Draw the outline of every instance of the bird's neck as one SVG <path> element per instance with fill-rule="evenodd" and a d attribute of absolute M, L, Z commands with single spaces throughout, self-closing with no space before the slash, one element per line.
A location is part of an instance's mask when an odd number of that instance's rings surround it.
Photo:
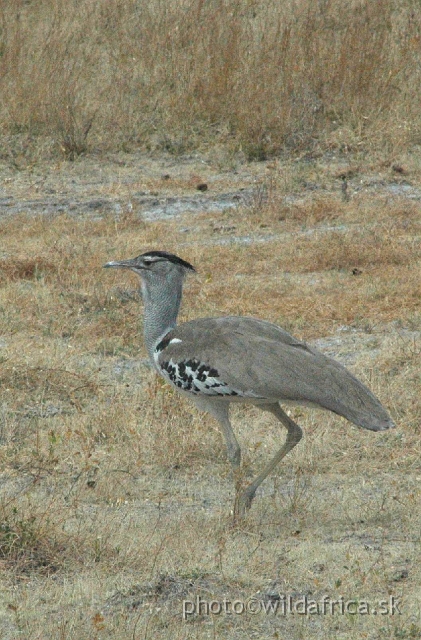
<path fill-rule="evenodd" d="M 144 304 L 144 338 L 150 361 L 154 364 L 153 354 L 157 344 L 165 335 L 169 331 L 176 326 L 177 317 L 181 303 L 182 293 L 182 282 L 179 277 L 175 278 L 168 277 L 153 283 L 147 282 L 142 282 L 142 296 Z"/>

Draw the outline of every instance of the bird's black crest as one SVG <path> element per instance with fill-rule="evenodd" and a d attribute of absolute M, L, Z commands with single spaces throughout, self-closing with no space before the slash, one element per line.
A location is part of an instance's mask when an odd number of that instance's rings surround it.
<path fill-rule="evenodd" d="M 181 266 L 192 271 L 195 271 L 195 268 L 191 264 L 179 257 L 174 254 L 164 251 L 153 250 L 155 251 L 149 251 L 138 257 L 140 258 L 149 257 L 154 258 L 152 257 L 162 258 L 173 263 Z"/>

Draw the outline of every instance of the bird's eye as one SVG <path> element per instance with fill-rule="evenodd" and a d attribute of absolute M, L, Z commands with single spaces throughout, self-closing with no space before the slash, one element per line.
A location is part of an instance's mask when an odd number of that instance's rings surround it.
<path fill-rule="evenodd" d="M 153 263 L 153 260 L 152 260 L 148 258 L 144 258 L 143 261 L 144 265 L 149 266 Z"/>

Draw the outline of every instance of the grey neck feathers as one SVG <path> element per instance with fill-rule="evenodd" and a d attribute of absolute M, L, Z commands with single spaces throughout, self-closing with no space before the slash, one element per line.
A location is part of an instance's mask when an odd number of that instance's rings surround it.
<path fill-rule="evenodd" d="M 142 280 L 142 294 L 144 306 L 144 339 L 150 360 L 154 364 L 153 353 L 157 343 L 167 332 L 176 326 L 176 322 L 181 302 L 182 294 L 183 278 L 180 273 L 176 272 L 173 274 L 169 274 L 165 277 L 155 278 L 153 280 L 146 278 Z"/>

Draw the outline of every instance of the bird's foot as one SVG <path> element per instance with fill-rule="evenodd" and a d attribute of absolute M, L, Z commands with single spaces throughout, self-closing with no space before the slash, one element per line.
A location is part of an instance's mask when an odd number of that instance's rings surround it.
<path fill-rule="evenodd" d="M 240 492 L 238 491 L 236 492 L 236 496 L 234 504 L 234 521 L 239 522 L 244 519 L 247 512 L 250 508 L 255 494 L 255 490 L 249 487 Z"/>

